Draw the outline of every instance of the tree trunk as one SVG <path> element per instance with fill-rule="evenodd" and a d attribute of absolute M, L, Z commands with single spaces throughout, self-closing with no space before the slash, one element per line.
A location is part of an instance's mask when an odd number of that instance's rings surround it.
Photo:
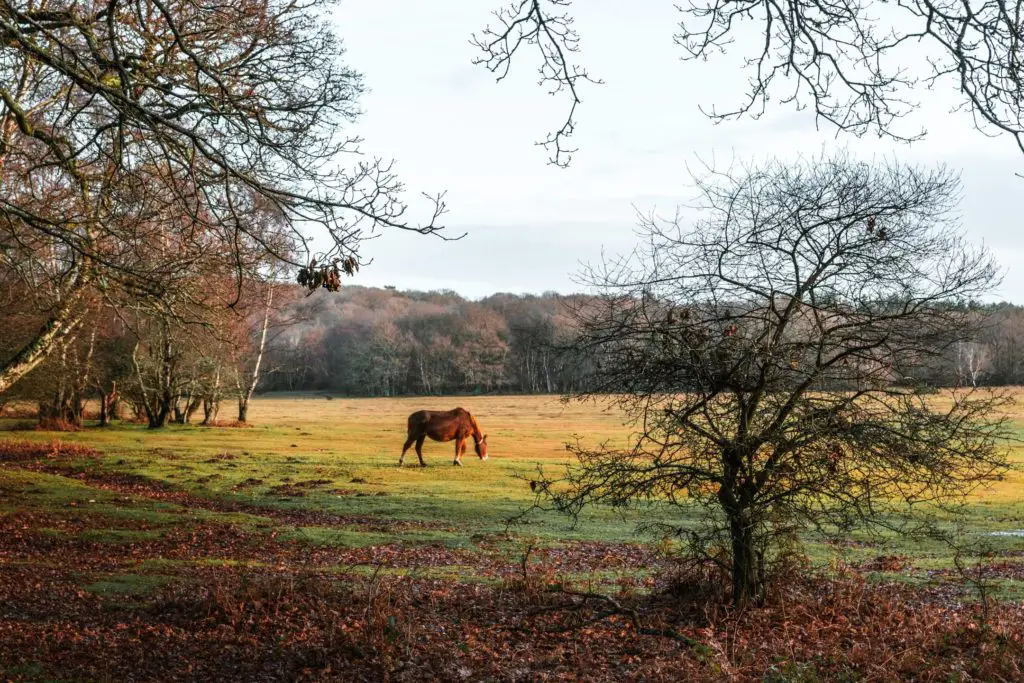
<path fill-rule="evenodd" d="M 185 404 L 184 408 L 181 404 L 182 400 L 182 396 L 180 395 L 173 396 L 171 402 L 173 418 L 173 422 L 177 424 L 186 424 L 186 414 L 189 401 L 189 396 L 186 394 L 184 398 Z"/>
<path fill-rule="evenodd" d="M 261 328 L 259 344 L 252 374 L 247 388 L 239 394 L 239 401 L 238 422 L 246 424 L 249 403 L 260 379 L 260 370 L 264 353 L 274 293 L 274 286 L 271 282 L 268 288 L 263 321 Z"/>
<path fill-rule="evenodd" d="M 215 399 L 211 397 L 206 397 L 203 401 L 203 407 L 204 417 L 201 425 L 211 425 L 216 419 L 217 414 L 219 411 L 219 402 Z"/>
<path fill-rule="evenodd" d="M 77 424 L 76 419 L 73 393 L 70 388 L 68 362 L 67 356 L 68 350 L 68 345 L 74 341 L 73 337 L 67 344 L 62 344 L 59 359 L 58 380 L 51 395 L 49 402 L 40 400 L 38 404 L 38 418 L 40 425 L 59 428 L 61 423 L 73 425 Z"/>
<path fill-rule="evenodd" d="M 121 419 L 121 412 L 120 395 L 117 390 L 117 381 L 111 383 L 111 389 L 109 393 L 105 393 L 103 397 L 104 401 L 104 405 L 106 412 L 106 418 L 108 422 L 115 419 Z"/>
<path fill-rule="evenodd" d="M 16 382 L 40 364 L 81 322 L 81 316 L 73 311 L 74 302 L 70 302 L 61 307 L 41 328 L 34 338 L 29 342 L 12 358 L 0 367 L 0 394 L 4 393 Z"/>
<path fill-rule="evenodd" d="M 77 374 L 71 399 L 72 403 L 72 423 L 80 427 L 84 424 L 84 406 L 94 351 L 97 331 L 97 325 L 94 324 L 90 337 L 84 363 L 80 364 L 76 363 Z"/>
<path fill-rule="evenodd" d="M 422 350 L 417 355 L 418 363 L 420 374 L 421 385 L 423 388 L 425 394 L 430 395 L 431 393 L 431 386 L 425 365 Z"/>
<path fill-rule="evenodd" d="M 220 367 L 217 366 L 214 383 L 209 394 L 203 397 L 202 405 L 204 413 L 204 417 L 201 424 L 208 425 L 215 421 L 219 408 L 221 373 Z"/>
<path fill-rule="evenodd" d="M 161 327 L 161 350 L 162 354 L 160 379 L 161 387 L 159 407 L 156 413 L 157 421 L 150 421 L 150 428 L 160 428 L 166 425 L 175 404 L 175 398 L 172 391 L 173 381 L 173 374 L 172 341 L 168 322 L 165 318 Z"/>
<path fill-rule="evenodd" d="M 729 519 L 732 544 L 732 567 L 733 601 L 736 606 L 744 606 L 751 602 L 760 603 L 764 593 L 763 579 L 754 540 L 753 527 L 749 520 L 749 515 L 741 513 Z"/>
<path fill-rule="evenodd" d="M 119 398 L 115 382 L 113 382 L 109 393 L 101 388 L 99 422 L 99 427 L 105 427 L 109 425 L 112 419 L 120 419 Z"/>
<path fill-rule="evenodd" d="M 146 387 L 143 373 L 137 357 L 139 343 L 137 341 L 132 352 L 132 361 L 135 369 L 141 395 L 141 402 L 142 414 L 138 403 L 134 404 L 134 409 L 136 416 L 145 415 L 150 428 L 158 428 L 164 426 L 169 412 L 169 405 L 158 393 L 150 394 Z"/>
<path fill-rule="evenodd" d="M 748 484 L 744 484 L 741 475 L 744 462 L 750 462 L 749 454 L 741 448 L 728 448 L 722 453 L 723 471 L 722 483 L 718 492 L 718 498 L 728 524 L 732 550 L 732 568 L 733 602 L 735 606 L 744 606 L 752 602 L 761 603 L 764 595 L 764 578 L 755 541 L 755 526 L 751 508 L 755 492 Z"/>
<path fill-rule="evenodd" d="M 202 404 L 201 398 L 197 397 L 192 397 L 190 400 L 186 409 L 185 418 L 185 423 L 190 424 L 194 415 L 198 411 Z"/>
<path fill-rule="evenodd" d="M 552 384 L 549 360 L 549 353 L 545 350 L 542 355 L 546 391 L 548 394 L 552 393 Z"/>

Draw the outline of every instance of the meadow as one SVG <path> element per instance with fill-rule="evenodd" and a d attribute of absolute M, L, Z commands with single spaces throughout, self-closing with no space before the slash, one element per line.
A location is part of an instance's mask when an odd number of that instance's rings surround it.
<path fill-rule="evenodd" d="M 0 676 L 14 680 L 201 680 L 214 676 L 249 680 L 316 679 L 549 680 L 577 676 L 595 661 L 603 661 L 591 677 L 677 680 L 679 676 L 748 680 L 819 680 L 794 676 L 848 672 L 854 680 L 950 673 L 943 656 L 964 655 L 948 638 L 938 645 L 946 655 L 927 656 L 927 645 L 907 643 L 879 670 L 878 648 L 900 647 L 884 638 L 854 657 L 838 630 L 832 660 L 801 653 L 791 642 L 781 655 L 766 644 L 746 650 L 730 640 L 766 616 L 735 614 L 688 578 L 675 576 L 671 542 L 637 536 L 637 513 L 592 509 L 576 524 L 554 513 L 534 513 L 512 526 L 508 522 L 533 501 L 528 478 L 538 465 L 555 470 L 570 461 L 566 441 L 627 443 L 630 430 L 616 410 L 544 397 L 349 399 L 302 395 L 256 398 L 247 427 L 170 426 L 159 431 L 128 423 L 61 434 L 37 430 L 31 420 L 0 419 Z M 903 539 L 854 536 L 839 544 L 806 538 L 810 562 L 833 586 L 824 598 L 820 584 L 793 583 L 801 598 L 788 597 L 795 615 L 802 599 L 817 601 L 804 617 L 820 620 L 824 602 L 870 597 L 907 622 L 900 606 L 920 604 L 923 594 L 938 612 L 914 610 L 916 619 L 937 619 L 962 636 L 977 617 L 977 594 L 955 569 L 952 549 Z M 992 610 L 1007 624 L 1017 623 L 1024 589 L 1024 450 L 1013 444 L 1014 471 L 972 500 L 966 535 L 991 551 L 974 575 L 984 581 L 986 620 Z M 452 467 L 453 445 L 427 441 L 423 469 L 410 449 L 404 468 L 397 467 L 408 413 L 420 408 L 447 409 L 459 404 L 474 413 L 488 437 L 491 458 L 480 462 L 469 447 L 460 467 Z M 652 507 L 647 514 L 684 524 L 677 511 Z M 1012 641 L 967 641 L 977 654 Z M 688 607 L 663 608 L 673 590 Z M 1014 417 L 1024 428 L 1024 405 Z M 884 623 L 885 616 L 860 615 Z"/>

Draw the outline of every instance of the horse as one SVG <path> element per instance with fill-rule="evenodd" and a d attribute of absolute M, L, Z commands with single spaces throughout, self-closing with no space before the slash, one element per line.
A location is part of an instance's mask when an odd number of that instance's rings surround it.
<path fill-rule="evenodd" d="M 406 452 L 414 442 L 416 451 L 421 466 L 426 466 L 421 450 L 426 437 L 442 442 L 455 440 L 455 452 L 454 465 L 461 466 L 461 457 L 465 450 L 467 437 L 472 436 L 475 446 L 475 451 L 481 460 L 487 460 L 487 436 L 482 433 L 476 419 L 465 409 L 459 407 L 449 411 L 434 411 L 422 410 L 414 412 L 407 419 L 407 439 L 403 447 L 398 466 L 403 465 Z"/>

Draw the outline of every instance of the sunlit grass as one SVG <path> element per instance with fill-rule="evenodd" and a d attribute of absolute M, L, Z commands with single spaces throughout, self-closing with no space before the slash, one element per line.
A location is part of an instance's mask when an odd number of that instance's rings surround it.
<path fill-rule="evenodd" d="M 572 461 L 564 445 L 579 438 L 588 444 L 627 444 L 631 431 L 621 413 L 592 403 L 565 403 L 554 397 L 498 397 L 347 399 L 302 396 L 257 398 L 250 409 L 251 428 L 172 426 L 159 431 L 128 424 L 61 434 L 24 430 L 1 432 L 1 439 L 46 441 L 56 439 L 93 446 L 104 454 L 97 462 L 78 460 L 65 464 L 67 476 L 7 468 L 0 470 L 0 486 L 20 493 L 13 501 L 0 499 L 0 511 L 35 509 L 66 516 L 85 510 L 109 521 L 88 538 L 113 543 L 154 536 L 175 525 L 204 521 L 238 525 L 263 534 L 280 525 L 260 513 L 262 509 L 309 511 L 380 520 L 384 525 L 368 530 L 337 524 L 287 526 L 279 530 L 285 538 L 312 547 L 362 547 L 388 543 L 421 544 L 436 543 L 453 548 L 472 548 L 475 537 L 505 533 L 508 521 L 534 500 L 527 481 L 538 465 L 554 471 Z M 397 466 L 408 414 L 420 408 L 447 409 L 458 405 L 472 411 L 489 437 L 490 459 L 481 463 L 468 449 L 463 467 L 452 467 L 453 445 L 428 441 L 424 449 L 428 468 L 419 467 L 411 451 L 403 468 Z M 1000 552 L 1024 550 L 1024 538 L 989 534 L 1024 528 L 1024 449 L 1012 443 L 1014 471 L 973 495 L 968 517 L 970 534 Z M 567 540 L 636 541 L 637 514 L 596 508 L 585 514 L 578 525 L 554 513 L 537 514 L 510 530 L 548 544 Z M 129 474 L 148 482 L 191 493 L 195 499 L 236 505 L 238 509 L 225 510 L 154 499 L 98 489 L 73 477 L 94 472 Z M 936 544 L 911 543 L 894 535 L 843 551 L 812 541 L 808 547 L 813 560 L 824 564 L 839 553 L 852 562 L 892 550 L 948 564 L 951 550 Z M 662 508 L 656 511 L 663 521 L 687 523 L 679 511 Z M 389 528 L 387 522 L 428 522 L 429 529 Z M 1024 427 L 1024 405 L 1013 406 L 1013 420 Z M 134 529 L 140 521 L 150 525 L 144 532 Z"/>

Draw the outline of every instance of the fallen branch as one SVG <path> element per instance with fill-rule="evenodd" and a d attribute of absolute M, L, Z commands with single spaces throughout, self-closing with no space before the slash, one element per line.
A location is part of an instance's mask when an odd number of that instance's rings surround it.
<path fill-rule="evenodd" d="M 589 601 L 603 602 L 611 608 L 596 612 L 590 620 L 582 620 L 576 624 L 538 629 L 547 633 L 565 633 L 603 620 L 613 616 L 623 616 L 628 618 L 634 629 L 640 635 L 654 636 L 670 638 L 691 647 L 699 646 L 700 642 L 672 629 L 656 629 L 642 626 L 638 612 L 632 608 L 624 606 L 614 598 L 600 593 L 575 591 L 563 588 L 546 592 L 570 597 L 573 605 L 548 605 L 531 610 L 530 616 L 536 616 L 542 613 L 563 611 L 570 609 L 578 611 L 584 608 Z M 520 626 L 518 630 L 525 631 L 530 630 Z"/>

